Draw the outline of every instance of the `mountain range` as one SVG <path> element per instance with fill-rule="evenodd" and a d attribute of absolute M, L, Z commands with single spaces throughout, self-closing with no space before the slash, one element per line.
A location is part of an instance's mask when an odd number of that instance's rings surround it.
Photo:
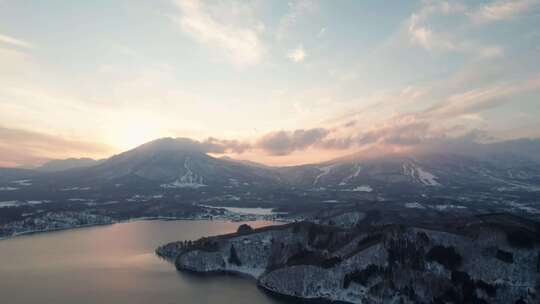
<path fill-rule="evenodd" d="M 452 189 L 463 187 L 478 187 L 496 190 L 540 191 L 540 153 L 533 153 L 540 151 L 540 140 L 523 140 L 486 144 L 473 144 L 456 151 L 446 152 L 434 150 L 414 155 L 396 154 L 378 158 L 346 157 L 322 163 L 287 167 L 272 167 L 247 161 L 212 157 L 200 151 L 186 139 L 165 138 L 150 142 L 128 151 L 103 160 L 94 160 L 86 158 L 51 161 L 34 170 L 0 169 L 0 180 L 6 188 L 13 178 L 32 179 L 32 186 L 48 185 L 53 190 L 69 187 L 90 188 L 99 190 L 111 184 L 121 184 L 127 186 L 135 184 L 157 189 L 216 187 L 261 186 L 292 187 L 308 190 L 322 190 L 329 189 L 346 191 L 373 192 L 383 194 L 392 192 L 394 188 L 407 188 L 412 191 L 424 191 Z"/>
<path fill-rule="evenodd" d="M 166 214 L 175 217 L 202 205 L 279 208 L 292 214 L 330 204 L 350 204 L 367 203 L 433 212 L 447 211 L 467 213 L 490 212 L 511 212 L 526 216 L 536 217 L 540 215 L 539 197 L 540 191 L 540 152 L 540 140 L 518 140 L 486 144 L 472 143 L 459 143 L 444 151 L 439 147 L 413 154 L 394 154 L 375 157 L 350 156 L 320 163 L 285 167 L 275 167 L 223 157 L 218 159 L 205 153 L 188 138 L 162 138 L 103 160 L 79 159 L 56 160 L 34 170 L 6 168 L 0 169 L 0 208 L 0 222 L 23 219 L 25 214 L 31 214 L 38 206 L 39 210 L 60 211 L 84 210 L 114 217 L 153 216 Z"/>

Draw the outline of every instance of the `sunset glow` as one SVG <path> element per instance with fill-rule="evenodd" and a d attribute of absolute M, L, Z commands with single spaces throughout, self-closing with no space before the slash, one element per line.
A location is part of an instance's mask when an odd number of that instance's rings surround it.
<path fill-rule="evenodd" d="M 0 1 L 0 150 L 2 166 L 36 166 L 51 158 L 83 157 L 104 158 L 160 137 L 185 137 L 203 142 L 209 138 L 243 144 L 241 151 L 225 145 L 222 155 L 272 164 L 295 164 L 338 157 L 377 146 L 401 150 L 448 138 L 465 137 L 477 140 L 496 140 L 539 136 L 540 46 L 538 1 L 509 1 L 481 2 L 411 1 L 389 9 L 378 1 L 347 1 L 338 7 L 324 1 L 235 1 L 214 3 L 194 0 L 182 0 L 49 3 L 30 1 Z"/>

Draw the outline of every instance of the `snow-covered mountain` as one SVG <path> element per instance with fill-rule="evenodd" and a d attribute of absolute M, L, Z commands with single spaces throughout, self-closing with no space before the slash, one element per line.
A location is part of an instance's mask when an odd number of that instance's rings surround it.
<path fill-rule="evenodd" d="M 448 213 L 467 215 L 489 212 L 507 212 L 533 218 L 540 218 L 540 165 L 534 158 L 507 151 L 518 151 L 510 144 L 498 144 L 506 147 L 498 152 L 497 146 L 490 146 L 489 157 L 485 154 L 431 151 L 415 155 L 388 155 L 376 158 L 348 157 L 317 164 L 277 168 L 210 156 L 191 140 L 166 138 L 154 141 L 109 158 L 96 165 L 54 172 L 17 169 L 0 169 L 0 223 L 33 223 L 47 213 L 82 212 L 120 220 L 136 217 L 212 217 L 216 211 L 207 209 L 211 206 L 279 208 L 279 212 L 301 217 L 321 208 L 362 204 L 367 208 L 373 207 L 398 210 L 403 214 L 415 213 L 430 216 Z M 521 151 L 533 151 L 536 142 L 520 142 Z M 531 143 L 533 148 L 523 149 Z"/>
<path fill-rule="evenodd" d="M 390 191 L 410 191 L 431 192 L 449 189 L 464 188 L 503 189 L 520 191 L 540 191 L 540 164 L 531 160 L 507 158 L 480 159 L 475 157 L 452 154 L 426 154 L 417 156 L 396 156 L 367 159 L 342 159 L 321 164 L 291 167 L 278 169 L 285 181 L 298 187 L 322 191 L 331 189 L 342 191 L 377 192 L 384 193 Z"/>
<path fill-rule="evenodd" d="M 306 196 L 324 197 L 328 200 L 337 200 L 338 196 L 354 199 L 362 198 L 376 200 L 401 198 L 405 195 L 422 197 L 435 195 L 454 196 L 458 194 L 507 193 L 520 196 L 540 193 L 540 164 L 533 152 L 539 145 L 539 141 L 517 141 L 484 145 L 476 144 L 462 151 L 427 151 L 414 155 L 388 155 L 376 158 L 365 158 L 353 156 L 317 164 L 286 167 L 269 167 L 248 162 L 210 156 L 191 140 L 180 138 L 165 138 L 150 142 L 92 165 L 55 172 L 8 169 L 0 170 L 0 189 L 10 189 L 0 192 L 0 199 L 15 200 L 38 191 L 42 195 L 61 192 L 65 190 L 93 193 L 93 197 L 111 196 L 120 190 L 124 195 L 167 192 L 200 191 L 193 193 L 214 192 L 239 192 L 256 194 L 263 191 L 267 194 L 291 193 Z M 31 196 L 34 200 L 52 198 Z M 28 180 L 23 184 L 16 184 L 21 180 Z M 80 160 L 71 163 L 82 164 Z"/>
<path fill-rule="evenodd" d="M 188 188 L 193 189 L 205 187 L 221 187 L 225 186 L 273 184 L 277 181 L 277 176 L 270 170 L 258 167 L 245 165 L 239 162 L 216 158 L 212 157 L 201 151 L 187 139 L 164 138 L 147 143 L 136 148 L 112 157 L 95 166 L 58 174 L 58 177 L 74 181 L 71 177 L 80 178 L 82 183 L 105 184 L 119 184 L 128 185 L 134 183 L 139 185 L 145 184 L 150 187 L 166 189 L 179 189 Z"/>

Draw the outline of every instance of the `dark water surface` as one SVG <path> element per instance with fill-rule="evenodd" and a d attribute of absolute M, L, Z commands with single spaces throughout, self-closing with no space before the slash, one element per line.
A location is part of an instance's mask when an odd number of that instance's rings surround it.
<path fill-rule="evenodd" d="M 282 303 L 259 290 L 254 281 L 244 278 L 223 275 L 213 276 L 197 276 L 177 272 L 171 264 L 158 258 L 154 253 L 155 247 L 168 242 L 233 232 L 241 223 L 235 223 L 219 221 L 140 221 L 126 223 L 23 236 L 0 241 L 0 303 L 131 303 L 262 303 Z M 249 222 L 254 227 L 272 224 L 271 222 Z"/>

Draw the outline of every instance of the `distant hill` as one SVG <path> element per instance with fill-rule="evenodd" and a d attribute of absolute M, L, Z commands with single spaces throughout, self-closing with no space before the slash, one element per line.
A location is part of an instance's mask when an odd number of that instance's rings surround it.
<path fill-rule="evenodd" d="M 67 158 L 69 159 L 57 160 L 52 160 L 45 163 L 41 166 L 35 169 L 38 171 L 47 172 L 52 172 L 63 171 L 72 169 L 77 168 L 89 167 L 94 166 L 100 164 L 103 160 L 96 160 L 89 158 Z"/>

